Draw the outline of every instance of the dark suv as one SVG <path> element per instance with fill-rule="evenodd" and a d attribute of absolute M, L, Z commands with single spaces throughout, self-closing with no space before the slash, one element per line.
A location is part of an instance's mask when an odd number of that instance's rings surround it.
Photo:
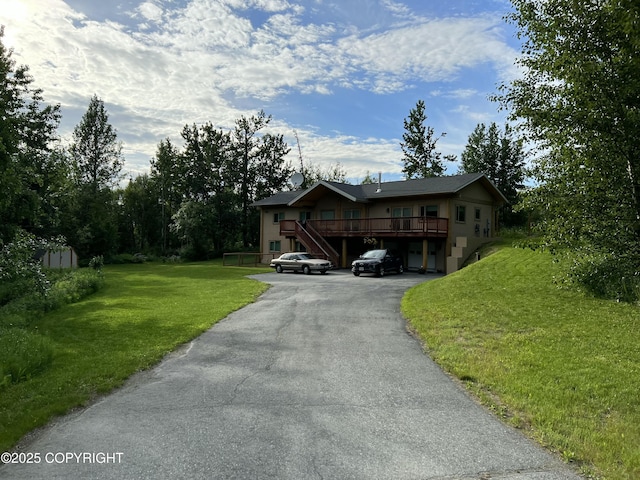
<path fill-rule="evenodd" d="M 383 276 L 390 271 L 395 271 L 400 274 L 404 271 L 402 259 L 387 249 L 377 249 L 368 251 L 352 262 L 352 271 L 355 276 L 358 276 L 362 273 L 373 273 L 377 276 Z"/>

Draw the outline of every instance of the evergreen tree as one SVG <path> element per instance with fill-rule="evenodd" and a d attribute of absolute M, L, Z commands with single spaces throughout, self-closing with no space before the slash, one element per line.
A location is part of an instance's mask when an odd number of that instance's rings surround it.
<path fill-rule="evenodd" d="M 441 153 L 436 150 L 437 142 L 445 133 L 434 139 L 434 129 L 424 123 L 427 119 L 424 101 L 419 100 L 414 108 L 410 110 L 409 117 L 404 120 L 404 128 L 403 141 L 400 145 L 404 154 L 403 159 L 404 166 L 403 171 L 407 179 L 416 178 L 424 178 L 442 176 L 446 170 Z M 444 160 L 455 161 L 455 155 L 446 155 Z"/>
<path fill-rule="evenodd" d="M 117 195 L 113 189 L 121 178 L 120 172 L 124 163 L 121 144 L 117 139 L 117 132 L 110 123 L 103 101 L 95 95 L 91 98 L 88 109 L 74 130 L 72 143 L 69 149 L 74 166 L 76 187 L 72 213 L 65 225 L 65 233 L 78 252 L 79 256 L 86 259 L 98 255 L 108 255 L 116 253 L 118 244 L 118 214 Z"/>
<path fill-rule="evenodd" d="M 117 132 L 109 122 L 109 118 L 103 101 L 95 95 L 90 100 L 89 106 L 80 123 L 75 127 L 73 135 L 73 142 L 70 148 L 70 153 L 74 162 L 76 170 L 77 182 L 82 185 L 89 185 L 94 192 L 102 189 L 115 187 L 121 179 L 121 172 L 124 162 L 121 143 L 117 139 Z"/>
<path fill-rule="evenodd" d="M 509 226 L 519 223 L 523 220 L 512 212 L 519 199 L 519 191 L 524 187 L 523 183 L 525 175 L 523 143 L 521 139 L 514 139 L 512 128 L 506 125 L 503 133 L 501 133 L 494 121 L 488 128 L 483 124 L 478 124 L 470 136 L 461 157 L 460 173 L 484 173 L 505 196 L 510 203 L 500 209 L 500 219 L 502 224 Z"/>

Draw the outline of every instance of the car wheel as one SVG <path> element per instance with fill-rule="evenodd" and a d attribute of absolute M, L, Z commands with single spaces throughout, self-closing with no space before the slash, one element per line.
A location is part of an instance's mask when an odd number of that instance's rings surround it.
<path fill-rule="evenodd" d="M 360 272 L 356 270 L 356 271 L 353 272 L 354 277 L 355 276 L 359 276 L 360 274 Z"/>
<path fill-rule="evenodd" d="M 385 275 L 384 267 L 380 266 L 378 269 L 377 274 L 377 276 L 382 277 Z"/>
<path fill-rule="evenodd" d="M 278 264 L 277 266 L 276 264 L 276 269 L 275 267 L 277 273 L 282 273 L 283 271 L 283 270 L 282 266 Z"/>
<path fill-rule="evenodd" d="M 400 265 L 397 271 L 398 274 L 403 274 L 404 270 L 403 265 Z"/>
<path fill-rule="evenodd" d="M 303 273 L 306 275 L 310 274 L 310 267 L 308 265 L 304 265 L 302 269 Z"/>

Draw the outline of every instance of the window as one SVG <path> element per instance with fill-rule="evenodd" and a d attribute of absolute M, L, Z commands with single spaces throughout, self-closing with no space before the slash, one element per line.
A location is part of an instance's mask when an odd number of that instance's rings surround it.
<path fill-rule="evenodd" d="M 360 231 L 360 223 L 359 219 L 361 218 L 361 213 L 359 209 L 345 209 L 343 212 L 343 217 L 345 221 L 344 226 L 345 230 L 350 231 Z"/>
<path fill-rule="evenodd" d="M 281 250 L 281 241 L 279 240 L 275 240 L 277 241 L 270 241 L 269 244 L 269 251 L 272 252 L 280 252 Z"/>
<path fill-rule="evenodd" d="M 465 223 L 466 221 L 466 206 L 462 205 L 457 205 L 456 208 L 456 221 L 461 223 Z"/>
<path fill-rule="evenodd" d="M 392 216 L 395 217 L 411 217 L 412 215 L 412 211 L 411 207 L 395 207 L 392 212 Z"/>
<path fill-rule="evenodd" d="M 284 212 L 280 212 L 278 213 L 274 213 L 273 219 L 273 223 L 278 223 L 285 218 L 285 214 Z"/>
<path fill-rule="evenodd" d="M 299 216 L 299 220 L 302 222 L 306 221 L 311 219 L 311 212 L 309 211 L 302 211 Z"/>
<path fill-rule="evenodd" d="M 392 211 L 392 217 L 396 218 L 407 217 L 412 217 L 412 207 L 394 207 Z M 393 220 L 393 230 L 409 230 L 411 227 L 411 220 L 408 218 L 401 222 L 398 220 Z"/>
<path fill-rule="evenodd" d="M 322 210 L 321 213 L 321 220 L 334 220 L 335 218 L 335 210 Z"/>
<path fill-rule="evenodd" d="M 343 218 L 346 219 L 357 219 L 361 218 L 360 215 L 360 210 L 358 209 L 348 209 L 343 211 Z"/>
<path fill-rule="evenodd" d="M 480 221 L 481 217 L 481 209 L 479 208 L 475 208 L 475 219 L 476 221 Z"/>
<path fill-rule="evenodd" d="M 420 216 L 423 217 L 437 217 L 438 215 L 438 206 L 436 205 L 428 205 L 426 206 L 421 206 L 420 209 Z"/>

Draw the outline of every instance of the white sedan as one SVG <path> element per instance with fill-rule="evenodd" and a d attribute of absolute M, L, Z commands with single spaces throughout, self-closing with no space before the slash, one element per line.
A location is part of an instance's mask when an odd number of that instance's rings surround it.
<path fill-rule="evenodd" d="M 332 264 L 327 260 L 315 258 L 310 255 L 310 254 L 302 252 L 296 252 L 292 253 L 284 253 L 279 258 L 271 260 L 270 267 L 275 268 L 276 272 L 281 273 L 285 270 L 301 271 L 307 275 L 313 271 L 320 271 L 321 274 L 325 274 L 328 270 L 332 268 Z"/>

